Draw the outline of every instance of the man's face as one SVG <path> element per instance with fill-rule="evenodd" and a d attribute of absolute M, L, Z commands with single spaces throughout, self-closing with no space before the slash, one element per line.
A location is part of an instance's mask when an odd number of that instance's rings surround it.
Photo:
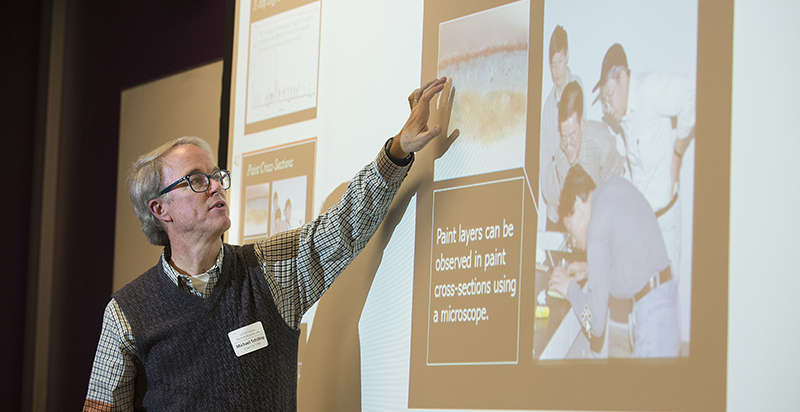
<path fill-rule="evenodd" d="M 221 236 L 231 225 L 225 192 L 216 180 L 210 179 L 209 189 L 201 193 L 196 193 L 185 183 L 180 184 L 169 192 L 169 202 L 162 202 L 162 206 L 168 217 L 165 223 L 165 229 L 170 238 L 171 242 L 181 237 L 189 241 Z M 162 186 L 164 187 L 191 173 L 200 172 L 211 175 L 217 168 L 210 154 L 199 147 L 191 144 L 184 144 L 171 149 L 162 159 Z"/>
<path fill-rule="evenodd" d="M 555 53 L 552 58 L 550 64 L 550 69 L 553 82 L 559 91 L 563 90 L 567 83 L 567 68 L 569 56 L 568 50 L 565 50 Z"/>
<path fill-rule="evenodd" d="M 588 201 L 584 202 L 578 197 L 576 196 L 575 208 L 573 214 L 563 218 L 564 223 L 570 238 L 570 243 L 572 247 L 579 250 L 586 251 L 587 243 L 587 233 L 590 213 Z"/>
<path fill-rule="evenodd" d="M 621 72 L 619 78 L 609 77 L 601 88 L 601 95 L 603 111 L 606 117 L 613 122 L 618 124 L 627 111 L 629 78 L 626 72 Z"/>
<path fill-rule="evenodd" d="M 578 117 L 577 112 L 573 112 L 571 116 L 564 121 L 560 123 L 560 132 L 561 136 L 560 145 L 561 150 L 565 153 L 570 165 L 574 165 L 578 160 L 582 139 L 582 123 Z"/>

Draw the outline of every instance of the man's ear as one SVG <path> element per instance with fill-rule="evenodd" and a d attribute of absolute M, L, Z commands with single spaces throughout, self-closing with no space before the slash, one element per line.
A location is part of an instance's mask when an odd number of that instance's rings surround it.
<path fill-rule="evenodd" d="M 148 204 L 148 208 L 155 218 L 161 221 L 169 222 L 173 220 L 172 219 L 165 207 L 161 199 L 157 198 L 149 201 Z"/>

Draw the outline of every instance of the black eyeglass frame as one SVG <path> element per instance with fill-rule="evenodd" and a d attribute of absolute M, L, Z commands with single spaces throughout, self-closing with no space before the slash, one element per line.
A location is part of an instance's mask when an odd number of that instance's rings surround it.
<path fill-rule="evenodd" d="M 159 197 L 167 193 L 180 184 L 185 181 L 193 192 L 198 193 L 206 192 L 210 187 L 211 181 L 212 179 L 221 184 L 223 190 L 229 189 L 231 185 L 230 171 L 225 169 L 220 169 L 215 171 L 210 175 L 200 172 L 191 173 L 181 178 L 168 186 L 161 191 L 158 196 Z M 191 177 L 198 175 L 202 175 L 206 177 L 206 182 L 204 190 L 198 190 L 192 185 Z"/>

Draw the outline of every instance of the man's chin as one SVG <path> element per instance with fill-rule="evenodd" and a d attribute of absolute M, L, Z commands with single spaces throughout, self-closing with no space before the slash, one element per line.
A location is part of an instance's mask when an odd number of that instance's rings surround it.
<path fill-rule="evenodd" d="M 220 221 L 219 229 L 221 233 L 222 234 L 223 234 L 229 230 L 231 226 L 231 220 L 226 216 L 225 220 L 221 222 Z"/>

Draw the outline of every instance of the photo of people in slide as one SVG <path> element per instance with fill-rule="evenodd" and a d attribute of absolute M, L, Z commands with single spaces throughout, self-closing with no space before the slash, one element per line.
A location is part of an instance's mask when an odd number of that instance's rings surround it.
<path fill-rule="evenodd" d="M 691 274 L 697 34 L 697 1 L 649 3 L 622 1 L 599 3 L 546 1 L 544 18 L 541 134 L 539 142 L 539 202 L 536 291 L 537 310 L 533 355 L 535 359 L 618 357 L 688 357 L 691 304 Z M 646 312 L 648 304 L 668 309 Z M 641 220 L 634 219 L 639 210 L 644 210 Z M 649 12 L 636 12 L 646 6 Z"/>
<path fill-rule="evenodd" d="M 270 235 L 299 227 L 306 222 L 305 217 L 307 182 L 307 176 L 297 176 L 292 178 L 277 181 L 273 182 L 273 210 L 272 219 L 270 223 Z"/>

